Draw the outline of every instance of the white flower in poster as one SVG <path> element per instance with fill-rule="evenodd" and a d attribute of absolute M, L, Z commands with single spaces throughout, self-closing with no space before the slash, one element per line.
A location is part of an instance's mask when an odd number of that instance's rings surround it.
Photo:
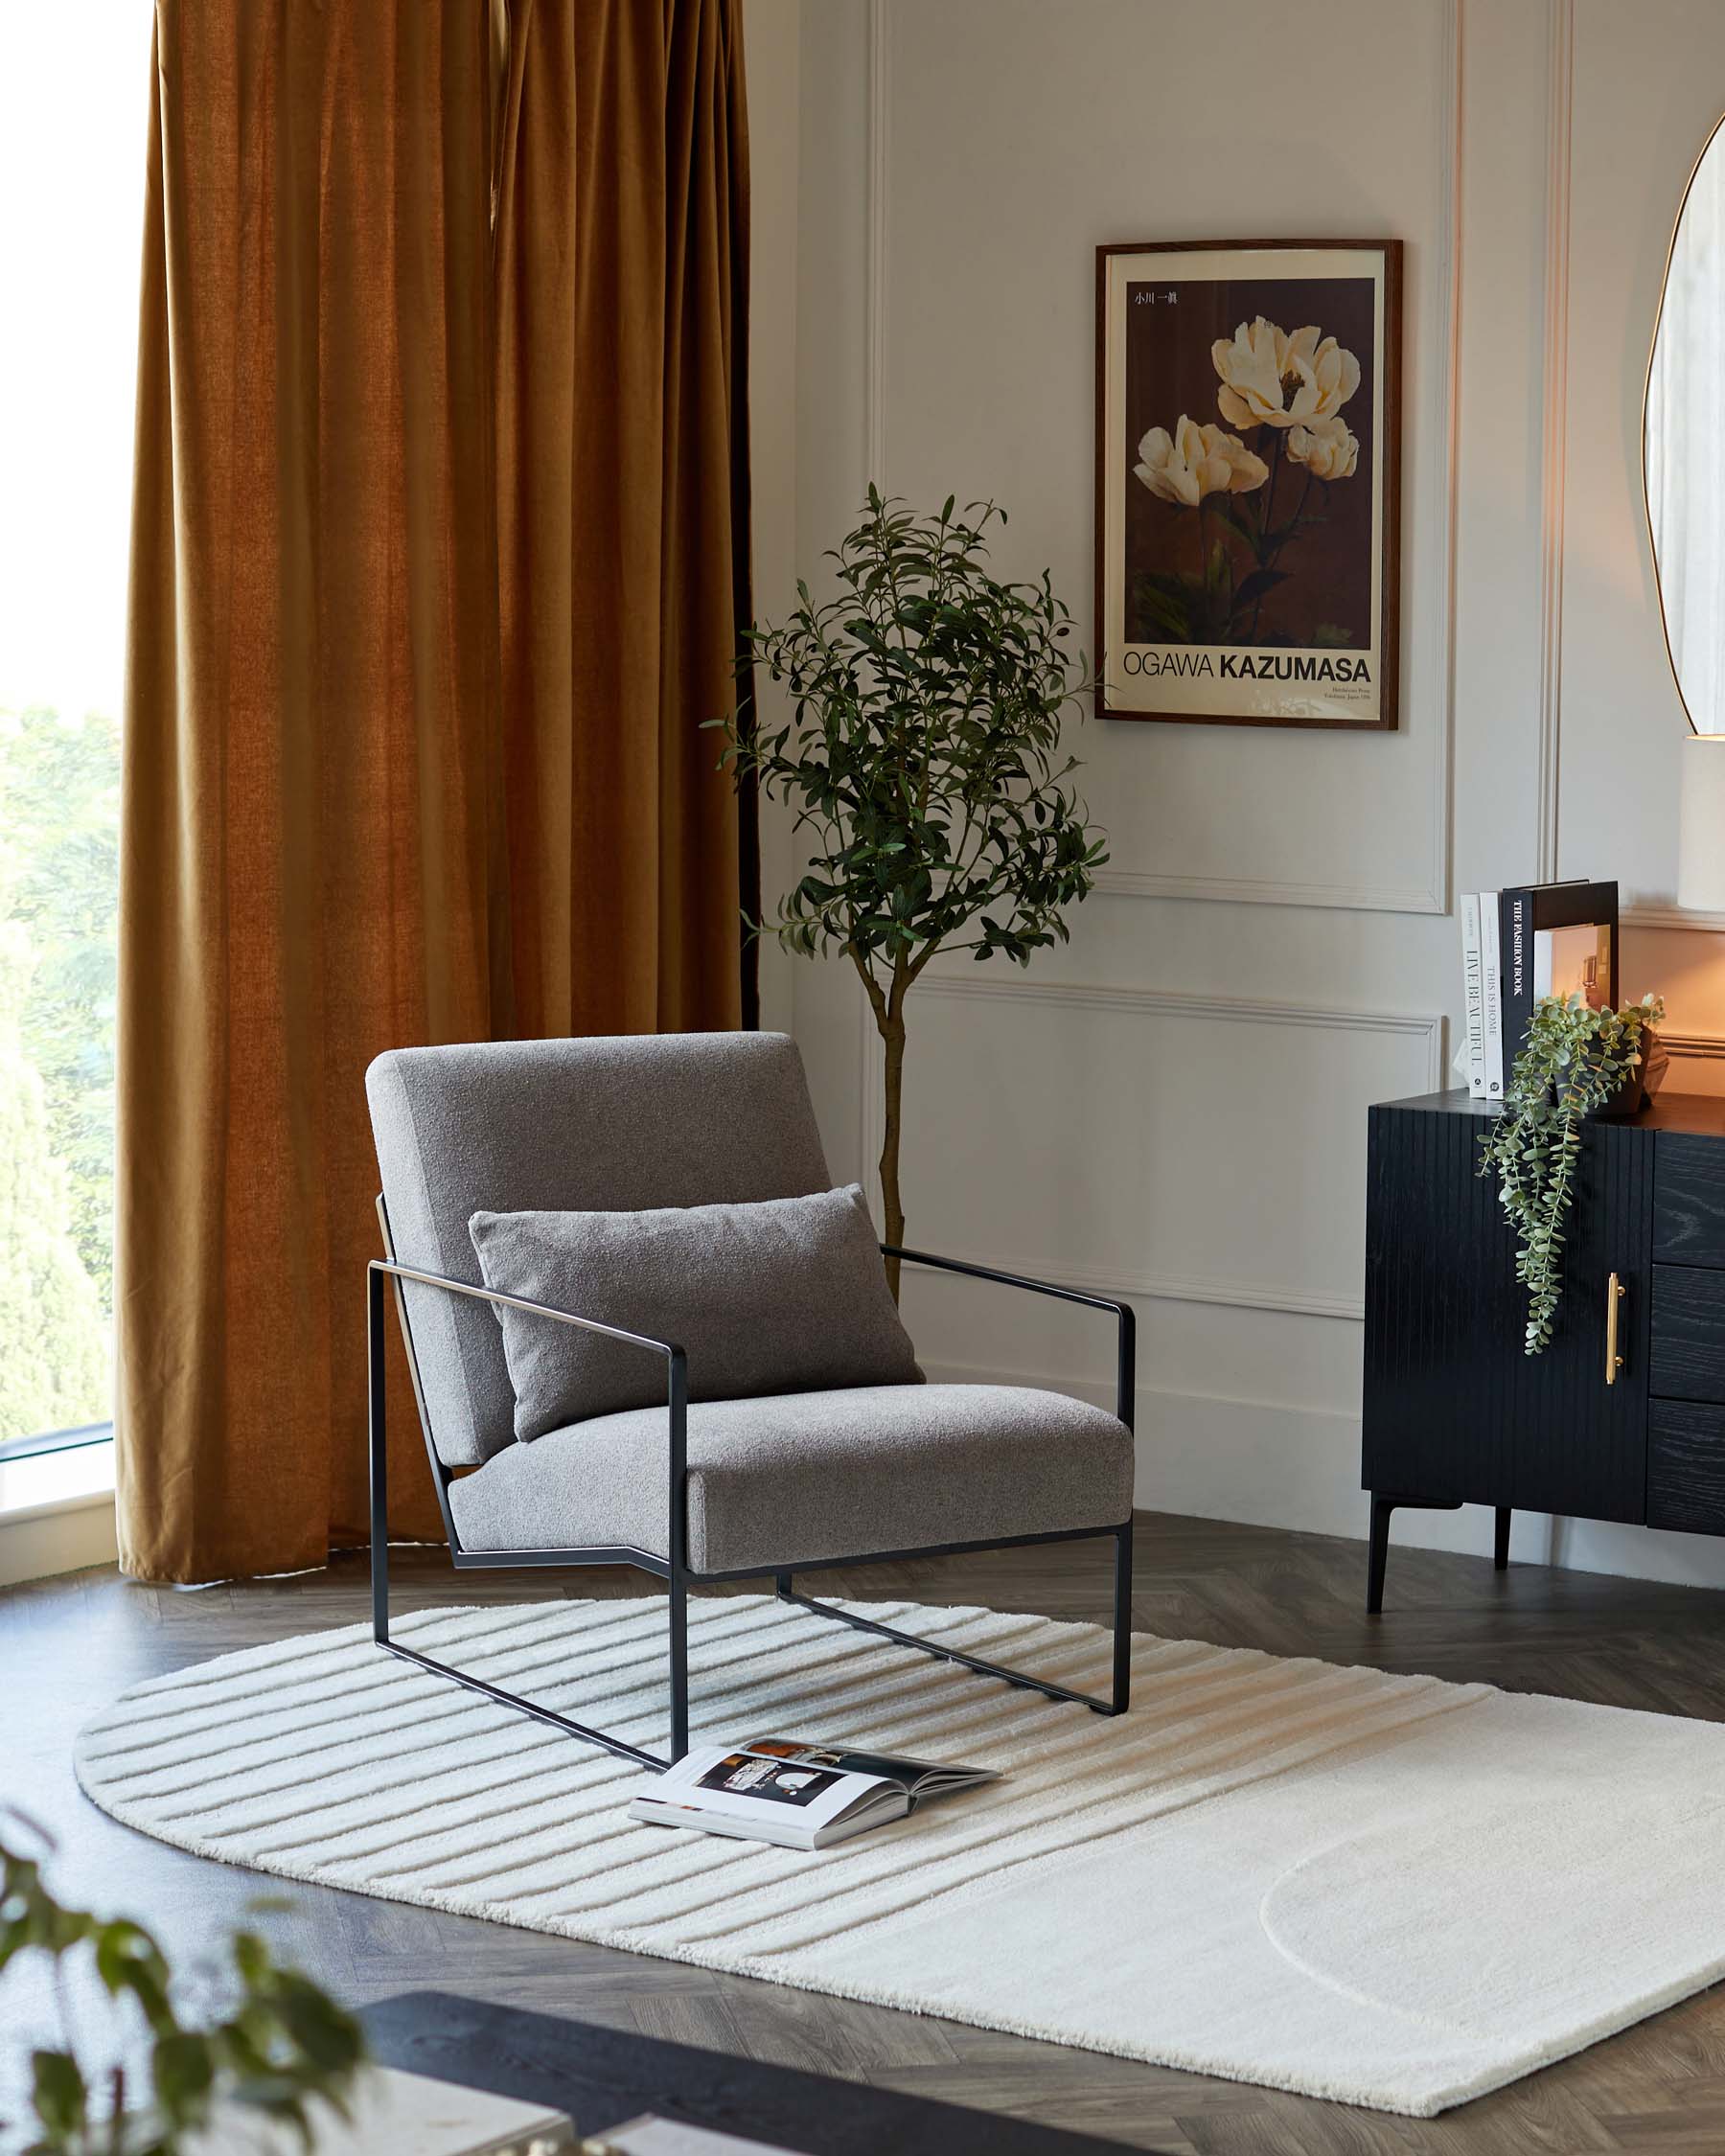
<path fill-rule="evenodd" d="M 1282 429 L 1333 417 L 1360 386 L 1361 371 L 1357 356 L 1310 324 L 1288 333 L 1259 314 L 1251 324 L 1240 323 L 1231 340 L 1215 340 L 1210 351 L 1221 383 L 1217 405 L 1225 421 L 1241 427 L 1263 424 Z"/>
<path fill-rule="evenodd" d="M 1352 477 L 1357 466 L 1359 443 L 1343 419 L 1333 416 L 1311 424 L 1300 424 L 1288 430 L 1287 445 L 1290 458 L 1304 465 L 1311 476 L 1327 482 Z"/>
<path fill-rule="evenodd" d="M 1164 500 L 1195 508 L 1208 493 L 1247 492 L 1263 485 L 1269 467 L 1233 435 L 1211 424 L 1200 424 L 1183 413 L 1171 437 L 1165 428 L 1152 427 L 1140 440 L 1135 474 L 1152 493 Z"/>

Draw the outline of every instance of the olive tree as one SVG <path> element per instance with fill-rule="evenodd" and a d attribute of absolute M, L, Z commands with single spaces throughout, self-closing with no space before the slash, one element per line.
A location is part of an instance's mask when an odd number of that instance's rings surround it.
<path fill-rule="evenodd" d="M 792 714 L 777 727 L 759 722 L 746 703 L 726 725 L 725 762 L 740 781 L 752 777 L 766 796 L 790 802 L 812 847 L 808 869 L 769 922 L 748 924 L 797 954 L 843 953 L 858 970 L 885 1049 L 885 1134 L 880 1168 L 887 1244 L 902 1244 L 905 1227 L 899 1172 L 907 996 L 937 952 L 968 950 L 978 962 L 1002 956 L 1024 967 L 1035 950 L 1070 939 L 1062 910 L 1090 892 L 1105 845 L 1067 780 L 1077 765 L 1061 754 L 1061 718 L 1093 684 L 1071 641 L 1072 618 L 1045 573 L 1037 584 L 1001 583 L 989 572 L 986 532 L 1006 514 L 990 501 L 922 516 L 870 486 L 862 521 L 825 557 L 834 566 L 834 593 L 817 604 L 799 581 L 797 608 L 782 625 L 749 631 L 750 657 L 788 691 Z"/>

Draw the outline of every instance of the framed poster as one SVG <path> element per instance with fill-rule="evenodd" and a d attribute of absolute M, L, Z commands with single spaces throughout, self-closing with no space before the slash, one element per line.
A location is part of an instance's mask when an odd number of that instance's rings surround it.
<path fill-rule="evenodd" d="M 1400 241 L 1116 244 L 1097 248 L 1097 708 L 1100 716 L 1143 721 L 1386 730 L 1397 725 L 1398 622 Z"/>

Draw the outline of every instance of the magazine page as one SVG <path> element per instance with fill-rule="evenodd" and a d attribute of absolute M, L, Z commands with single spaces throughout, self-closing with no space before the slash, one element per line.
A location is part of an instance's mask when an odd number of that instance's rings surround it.
<path fill-rule="evenodd" d="M 876 1754 L 820 1743 L 768 1737 L 748 1740 L 737 1750 L 754 1757 L 781 1759 L 800 1766 L 835 1770 L 842 1774 L 894 1782 L 912 1797 L 980 1785 L 1001 1778 L 992 1770 Z"/>
<path fill-rule="evenodd" d="M 783 1820 L 789 1811 L 811 1834 L 884 1783 L 880 1778 L 852 1775 L 835 1767 L 782 1755 L 763 1755 L 752 1750 L 705 1748 L 691 1753 L 666 1772 L 645 1794 L 660 1803 L 689 1802 L 705 1815 L 746 1823 Z"/>

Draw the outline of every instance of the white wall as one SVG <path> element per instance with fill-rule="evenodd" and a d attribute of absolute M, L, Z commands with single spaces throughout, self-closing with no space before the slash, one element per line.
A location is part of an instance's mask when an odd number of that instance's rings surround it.
<path fill-rule="evenodd" d="M 1628 988 L 1663 987 L 1684 1052 L 1674 1085 L 1725 1090 L 1725 937 L 1672 914 L 1679 706 L 1665 661 L 1640 504 L 1639 401 L 1669 223 L 1692 157 L 1725 100 L 1725 8 L 1685 0 L 1312 0 L 1292 25 L 1277 0 L 1234 0 L 1225 30 L 1207 0 L 749 0 L 756 299 L 757 608 L 775 617 L 850 518 L 868 478 L 921 502 L 994 493 L 1013 512 L 1000 560 L 1015 574 L 1047 565 L 1081 622 L 1092 614 L 1093 246 L 1101 241 L 1388 235 L 1406 241 L 1403 729 L 1364 738 L 1088 722 L 1073 740 L 1113 859 L 1067 950 L 1031 969 L 936 963 L 910 1005 L 906 1188 L 912 1240 L 1129 1294 L 1140 1318 L 1139 1496 L 1145 1505 L 1353 1534 L 1364 1531 L 1358 1468 L 1365 1106 L 1437 1085 L 1460 1008 L 1454 890 L 1554 872 L 1617 874 L 1625 888 Z M 1105 1396 L 1109 1344 L 1082 1315 L 919 1276 L 907 1302 L 924 1357 L 942 1373 L 1022 1377 Z M 838 968 L 774 963 L 770 1007 L 803 1043 L 836 1175 L 862 1175 L 879 1140 L 873 1043 L 857 985 Z M 1599 1569 L 1725 1580 L 1725 1544 L 1524 1518 L 1516 1551 Z M 1487 1548 L 1485 1514 L 1406 1515 L 1400 1539 Z M 769 856 L 783 879 L 800 860 L 776 820 Z"/>

